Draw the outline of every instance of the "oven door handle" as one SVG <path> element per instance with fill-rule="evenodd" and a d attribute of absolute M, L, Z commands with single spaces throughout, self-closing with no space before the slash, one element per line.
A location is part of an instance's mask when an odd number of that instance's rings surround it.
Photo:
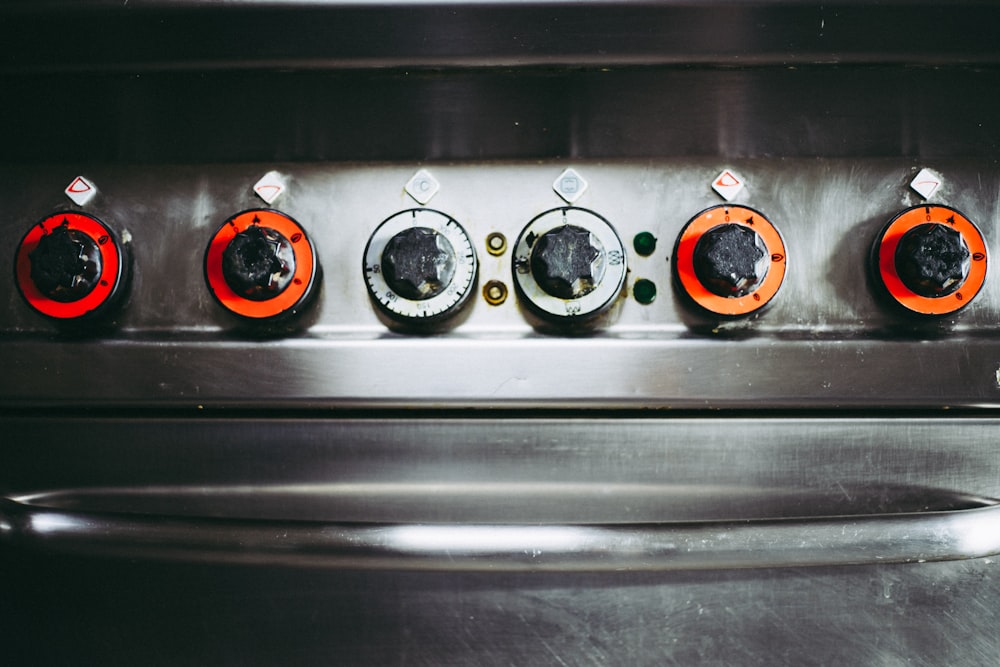
<path fill-rule="evenodd" d="M 74 511 L 47 508 L 5 499 L 0 502 L 0 544 L 49 552 L 195 562 L 243 563 L 370 570 L 374 569 L 452 571 L 656 571 L 927 562 L 980 558 L 1000 554 L 1000 504 L 957 510 L 819 518 L 595 525 L 581 524 L 532 525 L 510 524 L 386 524 L 243 520 Z"/>

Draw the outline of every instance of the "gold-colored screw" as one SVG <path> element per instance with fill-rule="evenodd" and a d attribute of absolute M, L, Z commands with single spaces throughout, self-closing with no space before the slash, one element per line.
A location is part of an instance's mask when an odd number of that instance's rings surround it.
<path fill-rule="evenodd" d="M 506 300 L 508 293 L 508 289 L 503 282 L 495 280 L 491 280 L 484 285 L 483 292 L 484 299 L 491 305 L 496 306 L 501 304 Z"/>
<path fill-rule="evenodd" d="M 487 250 L 491 255 L 498 256 L 502 255 L 507 250 L 507 241 L 504 235 L 498 232 L 493 232 L 486 237 L 486 246 Z"/>

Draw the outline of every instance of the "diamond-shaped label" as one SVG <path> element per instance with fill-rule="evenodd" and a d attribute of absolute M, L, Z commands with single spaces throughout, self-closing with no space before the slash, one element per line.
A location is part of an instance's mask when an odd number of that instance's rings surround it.
<path fill-rule="evenodd" d="M 440 189 L 440 184 L 427 169 L 419 169 L 407 183 L 404 190 L 415 200 L 421 204 L 427 204 L 435 195 Z"/>
<path fill-rule="evenodd" d="M 265 203 L 270 204 L 274 202 L 287 188 L 284 177 L 276 171 L 271 171 L 266 174 L 253 186 L 253 190 Z"/>
<path fill-rule="evenodd" d="M 572 203 L 579 199 L 587 188 L 589 183 L 573 168 L 568 168 L 553 182 L 553 188 L 558 195 L 568 203 Z"/>
<path fill-rule="evenodd" d="M 97 188 L 92 182 L 82 176 L 77 176 L 67 187 L 64 192 L 73 202 L 80 206 L 86 205 L 97 193 Z"/>
<path fill-rule="evenodd" d="M 742 178 L 730 169 L 725 169 L 712 181 L 711 188 L 726 201 L 731 201 L 745 188 L 745 183 Z"/>
<path fill-rule="evenodd" d="M 923 199 L 928 199 L 939 189 L 942 184 L 943 180 L 939 175 L 924 167 L 914 178 L 910 184 L 911 189 L 920 194 Z"/>

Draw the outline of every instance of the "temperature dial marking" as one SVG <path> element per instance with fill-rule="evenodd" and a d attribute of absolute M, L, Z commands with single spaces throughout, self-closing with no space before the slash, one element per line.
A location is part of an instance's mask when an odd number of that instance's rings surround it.
<path fill-rule="evenodd" d="M 922 315 L 944 315 L 960 310 L 976 296 L 984 284 L 987 268 L 987 247 L 982 234 L 976 225 L 955 209 L 939 205 L 921 205 L 904 210 L 889 222 L 876 240 L 873 257 L 877 274 L 890 297 L 907 310 Z"/>
<path fill-rule="evenodd" d="M 522 231 L 514 247 L 514 279 L 517 286 L 530 303 L 545 314 L 561 318 L 579 318 L 595 315 L 609 306 L 622 289 L 627 270 L 625 250 L 621 240 L 611 225 L 604 218 L 589 210 L 575 207 L 564 207 L 545 212 L 533 219 Z"/>
<path fill-rule="evenodd" d="M 472 242 L 460 224 L 448 215 L 431 209 L 409 209 L 398 213 L 383 221 L 372 235 L 365 250 L 363 270 L 370 295 L 381 308 L 396 319 L 407 321 L 431 321 L 448 315 L 465 302 L 476 279 L 478 265 Z"/>

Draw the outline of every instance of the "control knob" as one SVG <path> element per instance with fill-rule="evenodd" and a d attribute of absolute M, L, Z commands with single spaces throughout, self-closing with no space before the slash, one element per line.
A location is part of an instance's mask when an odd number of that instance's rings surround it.
<path fill-rule="evenodd" d="M 205 257 L 205 275 L 211 293 L 227 310 L 239 316 L 254 320 L 281 318 L 301 312 L 313 294 L 318 267 L 314 248 L 300 225 L 286 214 L 271 209 L 254 209 L 237 214 L 222 224 L 210 242 Z"/>
<path fill-rule="evenodd" d="M 875 272 L 889 296 L 894 302 L 912 313 L 932 316 L 953 313 L 968 304 L 980 291 L 985 281 L 987 262 L 987 250 L 983 235 L 974 223 L 957 210 L 942 205 L 921 205 L 904 210 L 891 220 L 877 237 L 872 253 Z"/>
<path fill-rule="evenodd" d="M 397 321 L 412 324 L 437 321 L 456 312 L 469 296 L 477 276 L 478 264 L 471 240 L 458 222 L 444 213 L 429 209 L 411 209 L 394 214 L 380 224 L 370 238 L 364 254 L 363 271 L 370 296 L 381 310 Z"/>
<path fill-rule="evenodd" d="M 957 290 L 967 277 L 971 262 L 971 255 L 966 244 L 958 232 L 941 223 L 927 223 L 914 227 L 902 236 L 897 247 L 894 260 L 899 277 L 907 288 L 924 297 L 936 297 L 948 295 Z"/>
<path fill-rule="evenodd" d="M 522 231 L 514 247 L 514 281 L 529 305 L 545 316 L 562 319 L 591 317 L 608 308 L 622 289 L 627 270 L 624 246 L 614 229 L 603 217 L 589 210 L 575 207 L 564 207 L 545 212 L 533 219 Z"/>
<path fill-rule="evenodd" d="M 744 206 L 721 205 L 710 208 L 697 215 L 683 228 L 674 251 L 674 266 L 677 282 L 685 294 L 698 306 L 714 314 L 732 317 L 752 314 L 770 302 L 782 284 L 786 268 L 786 252 L 783 240 L 774 225 L 760 212 Z"/>
<path fill-rule="evenodd" d="M 61 224 L 49 234 L 42 236 L 34 250 L 29 253 L 31 265 L 30 276 L 36 287 L 48 298 L 64 303 L 76 301 L 85 296 L 97 285 L 102 267 L 102 263 L 97 244 L 92 238 L 77 230 L 70 231 L 67 224 Z"/>
<path fill-rule="evenodd" d="M 452 283 L 456 269 L 456 257 L 454 249 L 446 237 L 433 229 L 424 227 L 412 227 L 398 233 L 390 239 L 382 253 L 382 270 L 387 283 L 394 292 L 408 299 L 421 300 L 438 296 Z"/>
<path fill-rule="evenodd" d="M 531 272 L 541 288 L 550 295 L 565 299 L 577 299 L 591 292 L 601 282 L 606 268 L 606 254 L 602 245 L 590 231 L 579 226 L 567 224 L 547 232 L 537 239 L 531 257 Z"/>
<path fill-rule="evenodd" d="M 735 224 L 724 224 L 709 230 L 698 241 L 694 250 L 694 269 L 701 282 L 710 292 L 723 297 L 740 297 L 751 293 L 766 276 L 770 262 L 767 250 L 761 237 L 751 227 Z"/>
<path fill-rule="evenodd" d="M 88 319 L 108 311 L 123 296 L 128 263 L 126 252 L 116 240 L 111 230 L 95 217 L 75 212 L 63 212 L 51 216 L 34 225 L 20 242 L 16 260 L 16 276 L 19 289 L 26 301 L 39 312 L 50 317 L 66 321 L 82 318 Z"/>

